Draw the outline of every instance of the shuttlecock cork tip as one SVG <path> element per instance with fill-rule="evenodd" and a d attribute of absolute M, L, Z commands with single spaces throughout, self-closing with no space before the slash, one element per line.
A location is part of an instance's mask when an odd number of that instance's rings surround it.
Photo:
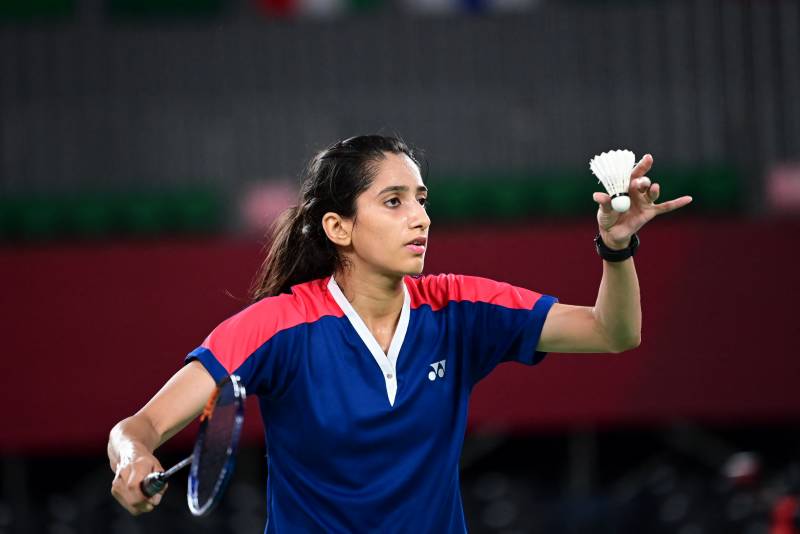
<path fill-rule="evenodd" d="M 621 213 L 627 211 L 630 207 L 630 197 L 627 195 L 623 195 L 612 198 L 611 203 L 614 210 Z"/>

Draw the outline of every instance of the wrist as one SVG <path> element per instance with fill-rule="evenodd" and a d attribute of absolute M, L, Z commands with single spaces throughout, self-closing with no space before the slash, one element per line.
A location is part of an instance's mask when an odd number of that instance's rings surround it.
<path fill-rule="evenodd" d="M 608 248 L 616 251 L 620 251 L 626 249 L 630 247 L 631 239 L 630 237 L 624 241 L 615 241 L 607 239 L 601 237 Z"/>
<path fill-rule="evenodd" d="M 635 255 L 639 245 L 638 235 L 634 234 L 627 240 L 627 244 L 616 242 L 608 243 L 603 239 L 602 235 L 598 233 L 595 238 L 595 245 L 597 253 L 606 261 L 615 262 L 623 261 Z"/>

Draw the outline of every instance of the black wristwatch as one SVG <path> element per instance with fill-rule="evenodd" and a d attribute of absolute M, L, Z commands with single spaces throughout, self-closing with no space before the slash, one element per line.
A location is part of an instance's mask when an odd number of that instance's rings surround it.
<path fill-rule="evenodd" d="M 598 233 L 594 239 L 597 252 L 604 260 L 611 262 L 620 262 L 634 256 L 640 243 L 638 236 L 634 233 L 631 237 L 629 246 L 627 248 L 620 250 L 615 250 L 608 248 L 602 239 L 600 234 Z"/>

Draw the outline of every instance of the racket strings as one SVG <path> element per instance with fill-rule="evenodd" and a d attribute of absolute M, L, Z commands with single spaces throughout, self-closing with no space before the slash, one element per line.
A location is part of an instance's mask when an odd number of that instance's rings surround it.
<path fill-rule="evenodd" d="M 202 506 L 210 500 L 214 498 L 218 489 L 229 459 L 234 432 L 237 427 L 238 404 L 232 387 L 224 387 L 219 390 L 217 395 L 212 399 L 216 404 L 211 404 L 207 414 L 203 413 L 206 423 L 205 435 L 197 460 L 197 477 L 198 485 L 197 497 L 198 503 Z"/>

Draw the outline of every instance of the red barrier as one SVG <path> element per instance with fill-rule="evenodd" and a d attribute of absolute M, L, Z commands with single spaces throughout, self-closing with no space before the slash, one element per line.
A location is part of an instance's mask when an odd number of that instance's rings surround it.
<path fill-rule="evenodd" d="M 476 388 L 471 405 L 472 429 L 491 427 L 514 430 L 577 425 L 654 424 L 682 418 L 703 422 L 797 421 L 800 417 L 800 397 L 794 393 L 800 373 L 800 362 L 794 340 L 800 284 L 797 253 L 790 252 L 800 234 L 800 221 L 753 222 L 692 220 L 685 217 L 678 222 L 658 220 L 642 232 L 642 245 L 636 260 L 642 291 L 644 321 L 642 347 L 619 355 L 550 355 L 536 368 L 504 364 Z M 201 342 L 212 327 L 245 304 L 228 296 L 227 292 L 244 299 L 247 286 L 260 261 L 259 246 L 249 242 L 212 240 L 189 242 L 153 242 L 0 249 L 4 354 L 0 368 L 4 381 L 0 449 L 7 451 L 101 450 L 111 425 L 141 406 L 181 364 L 183 355 Z M 593 305 L 603 266 L 593 250 L 594 221 L 581 223 L 551 223 L 505 228 L 438 229 L 432 232 L 426 272 L 446 271 L 487 276 L 558 296 L 563 303 Z M 260 435 L 256 404 L 250 404 L 248 437 Z"/>

